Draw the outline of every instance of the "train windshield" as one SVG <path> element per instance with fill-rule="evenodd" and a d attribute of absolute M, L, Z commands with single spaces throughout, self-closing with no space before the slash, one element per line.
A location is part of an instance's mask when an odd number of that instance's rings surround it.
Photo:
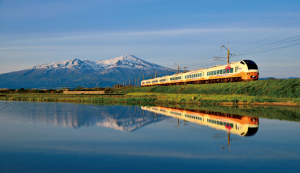
<path fill-rule="evenodd" d="M 248 66 L 248 70 L 253 69 L 258 69 L 258 68 L 255 62 L 254 62 L 250 60 L 243 60 L 247 65 Z"/>
<path fill-rule="evenodd" d="M 249 127 L 247 133 L 243 136 L 251 136 L 255 135 L 258 130 L 258 127 L 253 127 L 255 128 L 251 127 L 253 128 Z"/>

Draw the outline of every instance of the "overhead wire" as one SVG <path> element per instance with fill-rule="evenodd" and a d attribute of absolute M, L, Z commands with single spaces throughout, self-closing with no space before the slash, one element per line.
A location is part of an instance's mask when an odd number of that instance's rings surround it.
<path fill-rule="evenodd" d="M 274 38 L 284 35 L 290 33 L 300 30 L 300 28 L 297 29 L 292 31 L 291 31 L 278 35 L 271 37 L 261 40 L 246 44 L 238 46 L 231 48 L 231 50 L 237 48 L 242 47 L 256 43 L 260 42 Z"/>
<path fill-rule="evenodd" d="M 299 20 L 292 22 L 281 26 L 267 31 L 256 34 L 251 36 L 242 38 L 242 39 L 231 41 L 231 43 L 239 41 L 253 37 L 267 33 L 273 31 L 284 27 L 295 23 L 300 22 L 300 20 Z"/>
<path fill-rule="evenodd" d="M 292 39 L 296 39 L 294 38 L 300 37 L 300 35 L 296 35 L 298 36 L 295 36 L 281 40 L 271 43 L 260 46 L 259 46 L 252 48 L 239 51 L 234 52 L 236 53 L 245 52 L 253 50 L 264 49 L 268 47 L 277 46 L 275 45 L 285 44 L 291 42 L 297 41 L 300 39 L 294 40 L 290 40 Z"/>

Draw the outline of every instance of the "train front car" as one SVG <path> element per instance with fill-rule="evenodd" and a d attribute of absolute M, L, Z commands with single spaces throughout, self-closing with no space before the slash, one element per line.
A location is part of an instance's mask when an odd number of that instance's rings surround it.
<path fill-rule="evenodd" d="M 243 70 L 242 68 L 243 73 L 241 77 L 242 77 L 242 80 L 247 81 L 259 80 L 258 79 L 259 77 L 259 73 L 258 68 L 255 62 L 250 60 L 243 60 L 239 62 L 241 63 L 239 64 L 242 64 L 243 68 Z"/>

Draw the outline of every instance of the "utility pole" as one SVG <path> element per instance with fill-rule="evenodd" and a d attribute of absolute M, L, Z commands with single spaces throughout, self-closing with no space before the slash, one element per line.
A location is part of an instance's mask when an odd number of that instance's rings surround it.
<path fill-rule="evenodd" d="M 157 78 L 157 69 L 156 71 L 154 70 L 152 70 L 155 72 L 155 78 Z"/>
<path fill-rule="evenodd" d="M 129 88 L 131 84 L 130 82 L 130 78 L 129 80 Z"/>
<path fill-rule="evenodd" d="M 221 51 L 223 47 L 227 50 L 227 57 L 213 57 L 215 60 L 216 61 L 220 60 L 225 61 L 221 59 L 226 58 L 227 58 L 227 64 L 229 64 L 230 60 L 230 56 L 234 56 L 233 55 L 235 56 L 235 54 L 230 53 L 229 45 L 229 41 L 228 44 L 228 50 L 224 45 L 221 47 Z"/>
<path fill-rule="evenodd" d="M 229 64 L 229 60 L 230 52 L 229 45 L 229 41 L 228 44 L 228 50 L 224 45 L 221 47 L 221 51 L 223 47 L 227 50 L 227 64 Z"/>
<path fill-rule="evenodd" d="M 137 84 L 137 79 L 135 77 L 135 88 Z"/>
<path fill-rule="evenodd" d="M 144 73 L 143 75 L 143 81 L 144 79 Z"/>
<path fill-rule="evenodd" d="M 178 72 L 177 72 L 179 75 L 179 61 L 178 64 L 175 63 L 174 66 L 177 65 L 178 66 Z"/>

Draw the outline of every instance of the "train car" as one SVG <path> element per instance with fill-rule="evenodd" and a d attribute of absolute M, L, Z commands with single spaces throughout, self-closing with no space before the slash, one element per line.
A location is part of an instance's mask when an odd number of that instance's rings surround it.
<path fill-rule="evenodd" d="M 222 130 L 232 134 L 236 134 L 242 136 L 251 136 L 255 135 L 258 130 L 259 123 L 259 119 L 255 117 L 249 117 L 237 115 L 220 113 L 216 112 L 201 111 L 197 110 L 197 112 L 193 111 L 177 109 L 164 107 L 140 107 L 144 110 L 150 111 L 156 113 L 187 121 L 201 125 L 209 126 L 210 127 L 218 130 Z"/>
<path fill-rule="evenodd" d="M 148 86 L 154 86 L 159 85 L 163 86 L 170 85 L 193 84 L 214 83 L 230 82 L 243 81 L 249 81 L 258 80 L 259 74 L 258 68 L 255 62 L 250 60 L 243 60 L 241 61 L 233 62 L 226 65 L 219 65 L 204 69 L 200 69 L 183 73 L 160 77 L 141 81 L 141 87 Z"/>

